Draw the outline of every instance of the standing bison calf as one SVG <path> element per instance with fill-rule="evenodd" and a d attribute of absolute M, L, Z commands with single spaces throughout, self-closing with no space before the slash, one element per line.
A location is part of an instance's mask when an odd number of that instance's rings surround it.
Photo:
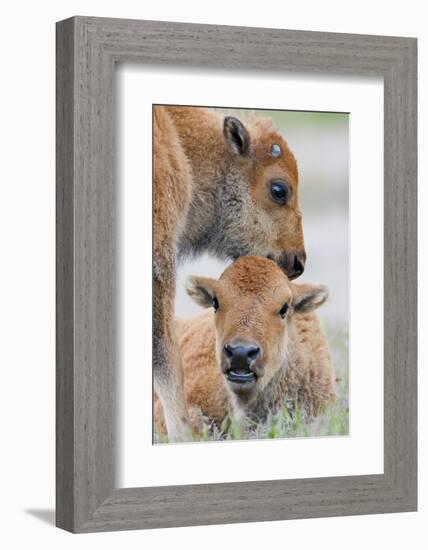
<path fill-rule="evenodd" d="M 163 407 L 169 440 L 180 440 L 186 438 L 187 414 L 182 382 L 182 372 L 174 335 L 174 305 L 176 266 L 180 260 L 206 252 L 223 259 L 249 254 L 268 255 L 278 261 L 291 279 L 303 273 L 305 258 L 301 217 L 298 198 L 298 178 L 296 162 L 285 141 L 265 119 L 246 125 L 233 116 L 224 117 L 217 113 L 201 108 L 171 107 L 155 106 L 153 120 L 153 165 L 154 169 L 153 216 L 153 361 L 154 385 Z"/>
<path fill-rule="evenodd" d="M 316 415 L 329 403 L 335 401 L 335 375 L 327 343 L 314 310 L 327 300 L 327 290 L 323 286 L 291 283 L 278 266 L 269 259 L 247 256 L 239 259 L 226 269 L 218 281 L 203 277 L 191 277 L 187 291 L 198 304 L 212 310 L 192 319 L 177 321 L 177 340 L 182 359 L 186 400 L 196 428 L 201 415 L 211 418 L 219 427 L 230 410 L 238 420 L 246 417 L 256 422 L 265 420 L 269 412 L 275 413 L 288 400 L 299 403 L 309 418 Z M 160 403 L 155 408 L 155 423 L 160 417 Z"/>

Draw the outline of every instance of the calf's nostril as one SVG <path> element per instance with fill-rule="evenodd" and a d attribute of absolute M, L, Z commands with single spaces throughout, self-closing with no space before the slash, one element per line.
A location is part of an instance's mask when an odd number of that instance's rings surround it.
<path fill-rule="evenodd" d="M 302 274 L 304 270 L 304 265 L 300 259 L 299 260 L 298 256 L 295 256 L 293 266 L 293 271 L 296 276 L 298 276 Z"/>
<path fill-rule="evenodd" d="M 232 358 L 233 354 L 233 350 L 231 346 L 229 344 L 225 344 L 224 347 L 224 351 L 226 355 L 228 358 Z"/>
<path fill-rule="evenodd" d="M 258 356 L 260 352 L 260 348 L 258 346 L 254 346 L 250 348 L 247 353 L 248 358 L 253 360 L 254 359 Z"/>

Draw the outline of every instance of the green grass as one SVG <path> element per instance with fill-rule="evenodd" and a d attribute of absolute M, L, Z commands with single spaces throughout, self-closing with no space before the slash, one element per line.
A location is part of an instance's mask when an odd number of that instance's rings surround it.
<path fill-rule="evenodd" d="M 337 378 L 337 400 L 335 404 L 326 408 L 324 412 L 311 421 L 307 423 L 303 411 L 297 406 L 291 415 L 288 407 L 284 405 L 277 414 L 269 416 L 265 422 L 256 425 L 249 422 L 244 426 L 240 424 L 232 417 L 228 417 L 220 428 L 212 425 L 208 419 L 204 419 L 199 434 L 193 434 L 190 439 L 195 442 L 240 440 L 253 439 L 273 439 L 305 437 L 341 436 L 349 434 L 349 401 L 348 350 L 348 332 L 346 326 L 323 322 L 323 328 L 329 342 Z M 167 443 L 167 438 L 155 430 L 154 443 Z"/>

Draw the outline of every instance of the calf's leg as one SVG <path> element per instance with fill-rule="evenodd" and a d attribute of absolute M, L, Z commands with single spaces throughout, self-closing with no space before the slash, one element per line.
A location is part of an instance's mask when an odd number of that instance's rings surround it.
<path fill-rule="evenodd" d="M 174 280 L 173 276 L 161 280 L 155 277 L 154 282 L 153 370 L 154 389 L 161 402 L 169 440 L 173 442 L 188 440 L 190 436 L 190 431 L 185 401 L 181 360 L 175 341 L 173 321 L 173 305 L 175 290 Z"/>
<path fill-rule="evenodd" d="M 190 190 L 192 183 L 191 168 L 183 150 L 172 120 L 164 108 L 159 106 L 154 108 L 153 125 L 154 137 L 153 164 L 154 168 L 153 217 L 153 239 L 154 243 L 153 260 L 154 301 L 153 322 L 153 366 L 154 388 L 162 404 L 169 440 L 176 441 L 188 439 L 188 425 L 183 386 L 181 361 L 175 341 L 173 321 L 174 309 L 177 244 L 186 221 L 190 200 Z"/>

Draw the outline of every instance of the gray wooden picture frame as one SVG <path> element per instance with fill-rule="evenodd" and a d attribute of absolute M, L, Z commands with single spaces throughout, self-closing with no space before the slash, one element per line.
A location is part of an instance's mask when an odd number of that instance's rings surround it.
<path fill-rule="evenodd" d="M 413 38 L 342 34 L 83 17 L 74 17 L 57 23 L 57 368 L 56 525 L 71 532 L 83 532 L 290 519 L 345 515 L 413 511 L 417 509 L 417 278 L 416 162 L 417 158 L 417 41 Z M 118 489 L 114 485 L 115 451 L 114 397 L 115 393 L 115 193 L 114 170 L 114 69 L 117 62 L 128 62 L 280 72 L 289 71 L 383 76 L 384 82 L 384 409 L 384 474 L 378 475 Z"/>

